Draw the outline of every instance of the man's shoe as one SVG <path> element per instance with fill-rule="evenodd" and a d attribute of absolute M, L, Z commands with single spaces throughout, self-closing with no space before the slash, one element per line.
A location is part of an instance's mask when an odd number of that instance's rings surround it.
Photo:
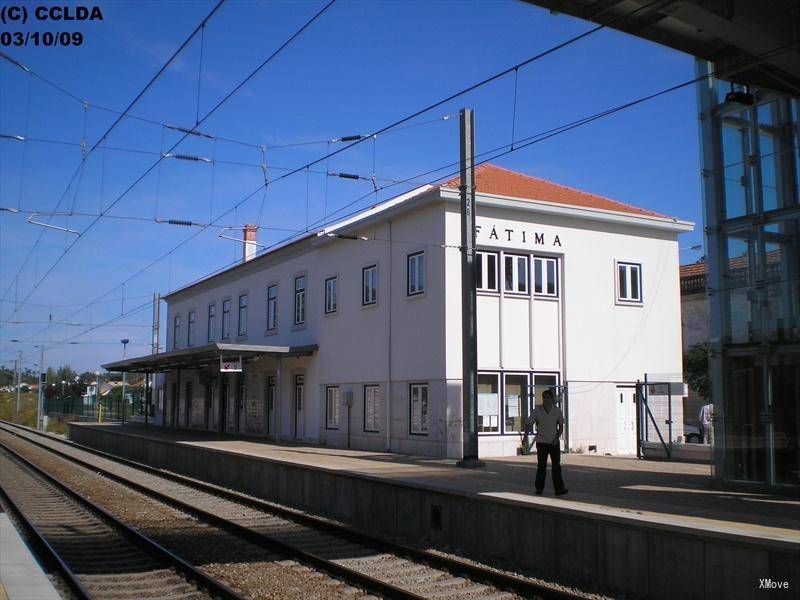
<path fill-rule="evenodd" d="M 544 490 L 537 490 L 539 489 L 535 490 L 535 495 L 542 495 L 543 491 Z"/>
<path fill-rule="evenodd" d="M 564 489 L 556 491 L 555 494 L 557 496 L 562 496 L 568 493 L 568 491 L 565 487 Z"/>

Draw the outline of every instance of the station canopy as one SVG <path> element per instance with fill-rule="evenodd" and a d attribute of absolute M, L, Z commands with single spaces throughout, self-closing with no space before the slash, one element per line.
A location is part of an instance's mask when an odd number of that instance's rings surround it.
<path fill-rule="evenodd" d="M 129 372 L 146 373 L 161 372 L 180 369 L 190 369 L 201 368 L 214 364 L 219 364 L 220 360 L 235 360 L 239 358 L 243 361 L 271 357 L 288 357 L 311 356 L 318 348 L 317 344 L 300 346 L 280 346 L 222 343 L 210 343 L 203 346 L 181 349 L 127 359 L 102 365 L 105 370 L 112 372 Z"/>

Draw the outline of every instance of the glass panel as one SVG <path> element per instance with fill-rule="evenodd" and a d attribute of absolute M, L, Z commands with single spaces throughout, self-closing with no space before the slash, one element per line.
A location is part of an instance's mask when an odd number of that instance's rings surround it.
<path fill-rule="evenodd" d="M 772 427 L 771 444 L 773 449 L 774 475 L 774 483 L 800 485 L 800 450 L 797 443 L 800 426 L 800 355 L 778 357 L 772 361 L 780 363 L 770 366 Z"/>
<path fill-rule="evenodd" d="M 505 256 L 504 267 L 504 271 L 505 291 L 514 291 L 514 287 L 513 280 L 514 274 L 513 261 L 514 263 L 513 257 L 509 256 Z"/>
<path fill-rule="evenodd" d="M 749 238 L 749 231 L 732 233 L 728 238 L 727 245 L 727 253 L 728 257 L 727 266 L 723 270 L 723 285 L 726 291 L 725 295 L 728 319 L 725 337 L 729 343 L 745 343 L 753 339 L 753 331 L 758 328 L 755 324 L 757 301 L 757 292 L 752 284 L 756 262 L 755 257 L 755 249 Z"/>
<path fill-rule="evenodd" d="M 478 432 L 491 432 L 498 433 L 499 429 L 500 409 L 498 376 L 495 374 L 478 374 Z"/>
<path fill-rule="evenodd" d="M 623 300 L 628 298 L 627 275 L 627 269 L 625 265 L 618 265 L 618 271 L 619 299 Z"/>
<path fill-rule="evenodd" d="M 722 149 L 724 170 L 725 214 L 728 219 L 752 212 L 749 196 L 748 185 L 745 168 L 747 159 L 749 155 L 749 137 L 750 125 L 747 111 L 742 111 L 731 116 L 722 118 Z"/>
<path fill-rule="evenodd" d="M 487 289 L 492 290 L 497 290 L 497 254 L 486 254 L 487 266 Z"/>
<path fill-rule="evenodd" d="M 762 317 L 764 333 L 767 339 L 772 340 L 787 341 L 795 338 L 800 327 L 800 220 L 788 220 L 764 226 L 765 287 L 765 296 Z"/>
<path fill-rule="evenodd" d="M 475 262 L 476 274 L 475 276 L 477 289 L 485 289 L 486 287 L 483 277 L 484 270 L 483 265 L 486 259 L 486 255 L 483 253 L 477 253 Z"/>
<path fill-rule="evenodd" d="M 505 432 L 516 432 L 521 431 L 522 425 L 522 412 L 523 404 L 526 400 L 528 383 L 528 379 L 527 375 L 505 375 L 505 396 L 504 400 L 505 416 Z"/>
<path fill-rule="evenodd" d="M 636 300 L 641 300 L 639 286 L 640 281 L 639 272 L 639 266 L 630 266 L 629 269 L 630 273 L 631 295 L 631 299 Z"/>
<path fill-rule="evenodd" d="M 527 269 L 527 257 L 517 257 L 517 291 L 523 293 L 527 293 L 527 282 L 528 278 Z"/>
<path fill-rule="evenodd" d="M 543 293 L 543 259 L 534 259 L 534 293 L 540 294 Z"/>
<path fill-rule="evenodd" d="M 557 295 L 556 286 L 556 260 L 551 260 L 547 262 L 547 288 L 546 293 L 552 295 Z"/>
<path fill-rule="evenodd" d="M 763 387 L 763 372 L 755 357 L 730 357 L 727 368 L 728 394 L 725 404 L 727 413 L 726 434 L 726 461 L 729 478 L 750 481 L 766 481 L 766 433 L 761 418 L 764 406 Z M 719 423 L 715 415 L 714 426 L 717 427 Z"/>

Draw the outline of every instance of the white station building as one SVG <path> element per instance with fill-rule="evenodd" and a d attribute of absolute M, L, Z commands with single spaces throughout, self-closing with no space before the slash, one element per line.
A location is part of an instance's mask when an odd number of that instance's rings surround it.
<path fill-rule="evenodd" d="M 107 365 L 107 369 L 157 372 L 155 422 L 168 426 L 244 434 L 337 447 L 458 458 L 462 453 L 460 227 L 458 180 L 437 186 L 426 186 L 384 202 L 334 226 L 305 236 L 167 295 L 167 351 Z M 678 234 L 692 230 L 694 224 L 491 165 L 477 167 L 477 282 L 480 455 L 514 455 L 520 445 L 522 402 L 540 401 L 542 390 L 552 388 L 563 404 L 566 418 L 565 446 L 574 451 L 622 454 L 635 453 L 636 433 L 633 384 L 649 373 L 681 374 L 682 360 Z M 681 401 L 674 402 L 673 423 L 682 423 Z"/>

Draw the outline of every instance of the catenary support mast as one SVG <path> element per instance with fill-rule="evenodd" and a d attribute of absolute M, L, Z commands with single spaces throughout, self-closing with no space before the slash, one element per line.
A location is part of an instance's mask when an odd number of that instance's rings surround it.
<path fill-rule="evenodd" d="M 472 109 L 463 108 L 460 112 L 460 148 L 461 248 L 462 316 L 462 367 L 463 425 L 463 451 L 459 466 L 472 468 L 484 465 L 478 459 L 477 404 L 477 331 L 475 269 L 475 187 L 474 150 L 474 114 Z"/>

